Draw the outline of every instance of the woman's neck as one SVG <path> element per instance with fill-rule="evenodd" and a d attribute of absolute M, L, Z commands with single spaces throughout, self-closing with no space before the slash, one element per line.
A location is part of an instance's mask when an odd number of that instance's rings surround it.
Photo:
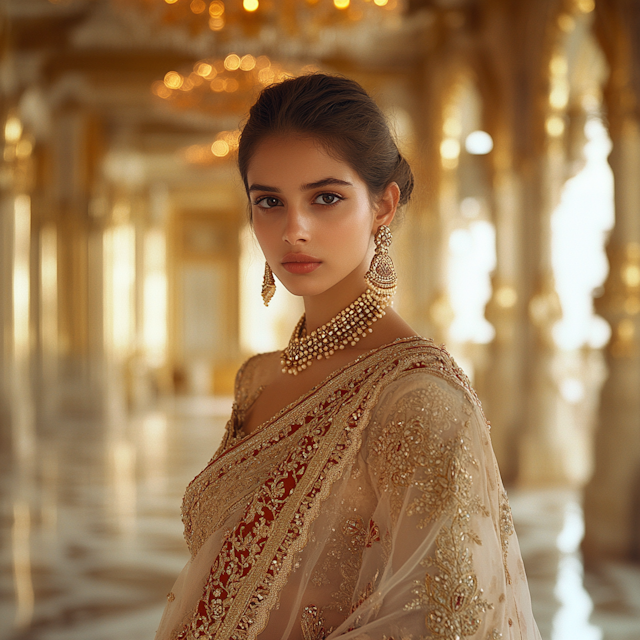
<path fill-rule="evenodd" d="M 361 266 L 331 288 L 319 295 L 304 297 L 306 332 L 310 333 L 328 322 L 342 310 L 346 308 L 366 290 L 366 282 L 364 278 L 366 268 Z"/>

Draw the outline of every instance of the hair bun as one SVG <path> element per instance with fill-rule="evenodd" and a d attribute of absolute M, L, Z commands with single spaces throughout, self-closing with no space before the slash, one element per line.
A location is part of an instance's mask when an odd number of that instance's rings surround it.
<path fill-rule="evenodd" d="M 391 182 L 396 182 L 400 190 L 400 197 L 398 206 L 403 206 L 410 200 L 414 186 L 414 176 L 411 168 L 408 162 L 402 154 L 398 153 L 398 159 L 396 167 L 392 175 Z"/>

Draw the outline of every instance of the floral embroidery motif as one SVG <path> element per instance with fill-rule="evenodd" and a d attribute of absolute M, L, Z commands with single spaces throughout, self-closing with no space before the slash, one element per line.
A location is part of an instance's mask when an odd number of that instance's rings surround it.
<path fill-rule="evenodd" d="M 351 556 L 335 558 L 339 561 L 339 568 L 341 577 L 340 588 L 331 595 L 335 602 L 327 605 L 326 609 L 348 610 L 352 603 L 362 561 L 363 553 L 366 548 L 371 548 L 375 542 L 381 542 L 380 534 L 378 525 L 371 519 L 367 526 L 360 516 L 346 518 L 341 531 L 346 539 L 346 546 Z"/>
<path fill-rule="evenodd" d="M 438 640 L 456 640 L 471 636 L 477 632 L 482 621 L 479 615 L 494 607 L 483 598 L 483 590 L 478 588 L 477 579 L 473 569 L 471 551 L 465 543 L 468 535 L 467 513 L 455 517 L 449 527 L 442 527 L 436 539 L 436 550 L 434 558 L 427 558 L 424 566 L 436 568 L 435 575 L 426 574 L 424 583 L 416 592 L 419 598 L 408 605 L 408 609 L 426 606 L 428 612 L 425 621 L 427 627 Z"/>
<path fill-rule="evenodd" d="M 381 458 L 382 466 L 378 476 L 381 489 L 398 493 L 400 489 L 415 488 L 417 494 L 407 506 L 407 516 L 422 516 L 418 526 L 423 527 L 443 517 L 450 518 L 449 524 L 440 526 L 435 541 L 435 554 L 422 562 L 427 569 L 424 581 L 415 591 L 417 598 L 406 606 L 407 610 L 427 609 L 425 623 L 435 639 L 456 640 L 473 635 L 480 627 L 482 614 L 493 606 L 484 599 L 473 568 L 473 556 L 469 546 L 471 542 L 480 545 L 481 541 L 470 528 L 471 515 L 489 516 L 488 511 L 474 492 L 472 470 L 478 469 L 478 463 L 472 454 L 468 431 L 469 422 L 460 423 L 456 416 L 460 414 L 451 407 L 452 399 L 440 386 L 434 383 L 404 396 L 397 406 L 372 446 L 372 454 Z"/>
<path fill-rule="evenodd" d="M 315 605 L 311 605 L 304 608 L 301 617 L 301 624 L 303 640 L 324 640 L 327 634 L 325 627 L 325 621 L 321 611 Z M 330 629 L 328 633 L 332 632 Z"/>
<path fill-rule="evenodd" d="M 515 532 L 511 510 L 506 492 L 503 490 L 500 495 L 499 508 L 499 525 L 505 575 L 508 584 L 511 584 L 511 577 L 507 565 L 508 549 L 510 536 Z"/>
<path fill-rule="evenodd" d="M 359 516 L 347 518 L 342 528 L 343 534 L 348 538 L 348 549 L 353 553 L 361 552 L 363 548 L 371 548 L 375 542 L 381 542 L 379 526 L 370 518 L 368 526 L 365 526 L 363 519 Z"/>
<path fill-rule="evenodd" d="M 457 508 L 463 508 L 488 514 L 472 491 L 472 477 L 469 472 L 470 467 L 477 467 L 477 462 L 471 454 L 468 437 L 460 428 L 459 420 L 449 406 L 450 400 L 439 386 L 432 384 L 426 388 L 416 390 L 402 399 L 393 416 L 372 446 L 372 453 L 382 459 L 382 467 L 379 473 L 379 483 L 381 490 L 386 491 L 415 486 L 419 492 L 409 505 L 407 511 L 408 517 L 417 514 L 423 517 L 417 526 L 422 527 L 448 513 L 454 513 Z M 440 431 L 458 431 L 445 441 Z"/>

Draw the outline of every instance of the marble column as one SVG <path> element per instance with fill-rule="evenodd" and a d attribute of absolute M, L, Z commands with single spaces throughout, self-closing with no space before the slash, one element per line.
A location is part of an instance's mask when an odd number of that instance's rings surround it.
<path fill-rule="evenodd" d="M 617 130 L 612 130 L 613 148 L 610 159 L 615 179 L 616 225 L 611 236 L 607 251 L 611 271 L 605 285 L 605 293 L 597 302 L 597 310 L 612 326 L 612 339 L 605 352 L 609 376 L 602 391 L 598 426 L 595 441 L 595 471 L 585 493 L 585 510 L 586 530 L 584 549 L 587 556 L 623 558 L 633 555 L 640 557 L 640 407 L 640 184 L 640 121 L 628 115 Z"/>

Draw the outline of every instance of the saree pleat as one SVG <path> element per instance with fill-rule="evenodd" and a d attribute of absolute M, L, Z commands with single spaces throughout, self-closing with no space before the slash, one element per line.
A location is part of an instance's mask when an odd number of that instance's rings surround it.
<path fill-rule="evenodd" d="M 242 433 L 243 415 L 259 392 L 265 355 L 251 358 L 238 373 L 234 408 L 221 446 L 205 469 L 188 486 L 183 503 L 183 522 L 191 558 L 172 589 L 156 640 L 287 638 L 292 640 L 437 638 L 443 640 L 516 638 L 539 639 L 532 613 L 526 580 L 507 500 L 491 447 L 488 426 L 469 381 L 444 349 L 418 337 L 398 341 L 374 351 L 347 365 L 245 438 Z"/>

